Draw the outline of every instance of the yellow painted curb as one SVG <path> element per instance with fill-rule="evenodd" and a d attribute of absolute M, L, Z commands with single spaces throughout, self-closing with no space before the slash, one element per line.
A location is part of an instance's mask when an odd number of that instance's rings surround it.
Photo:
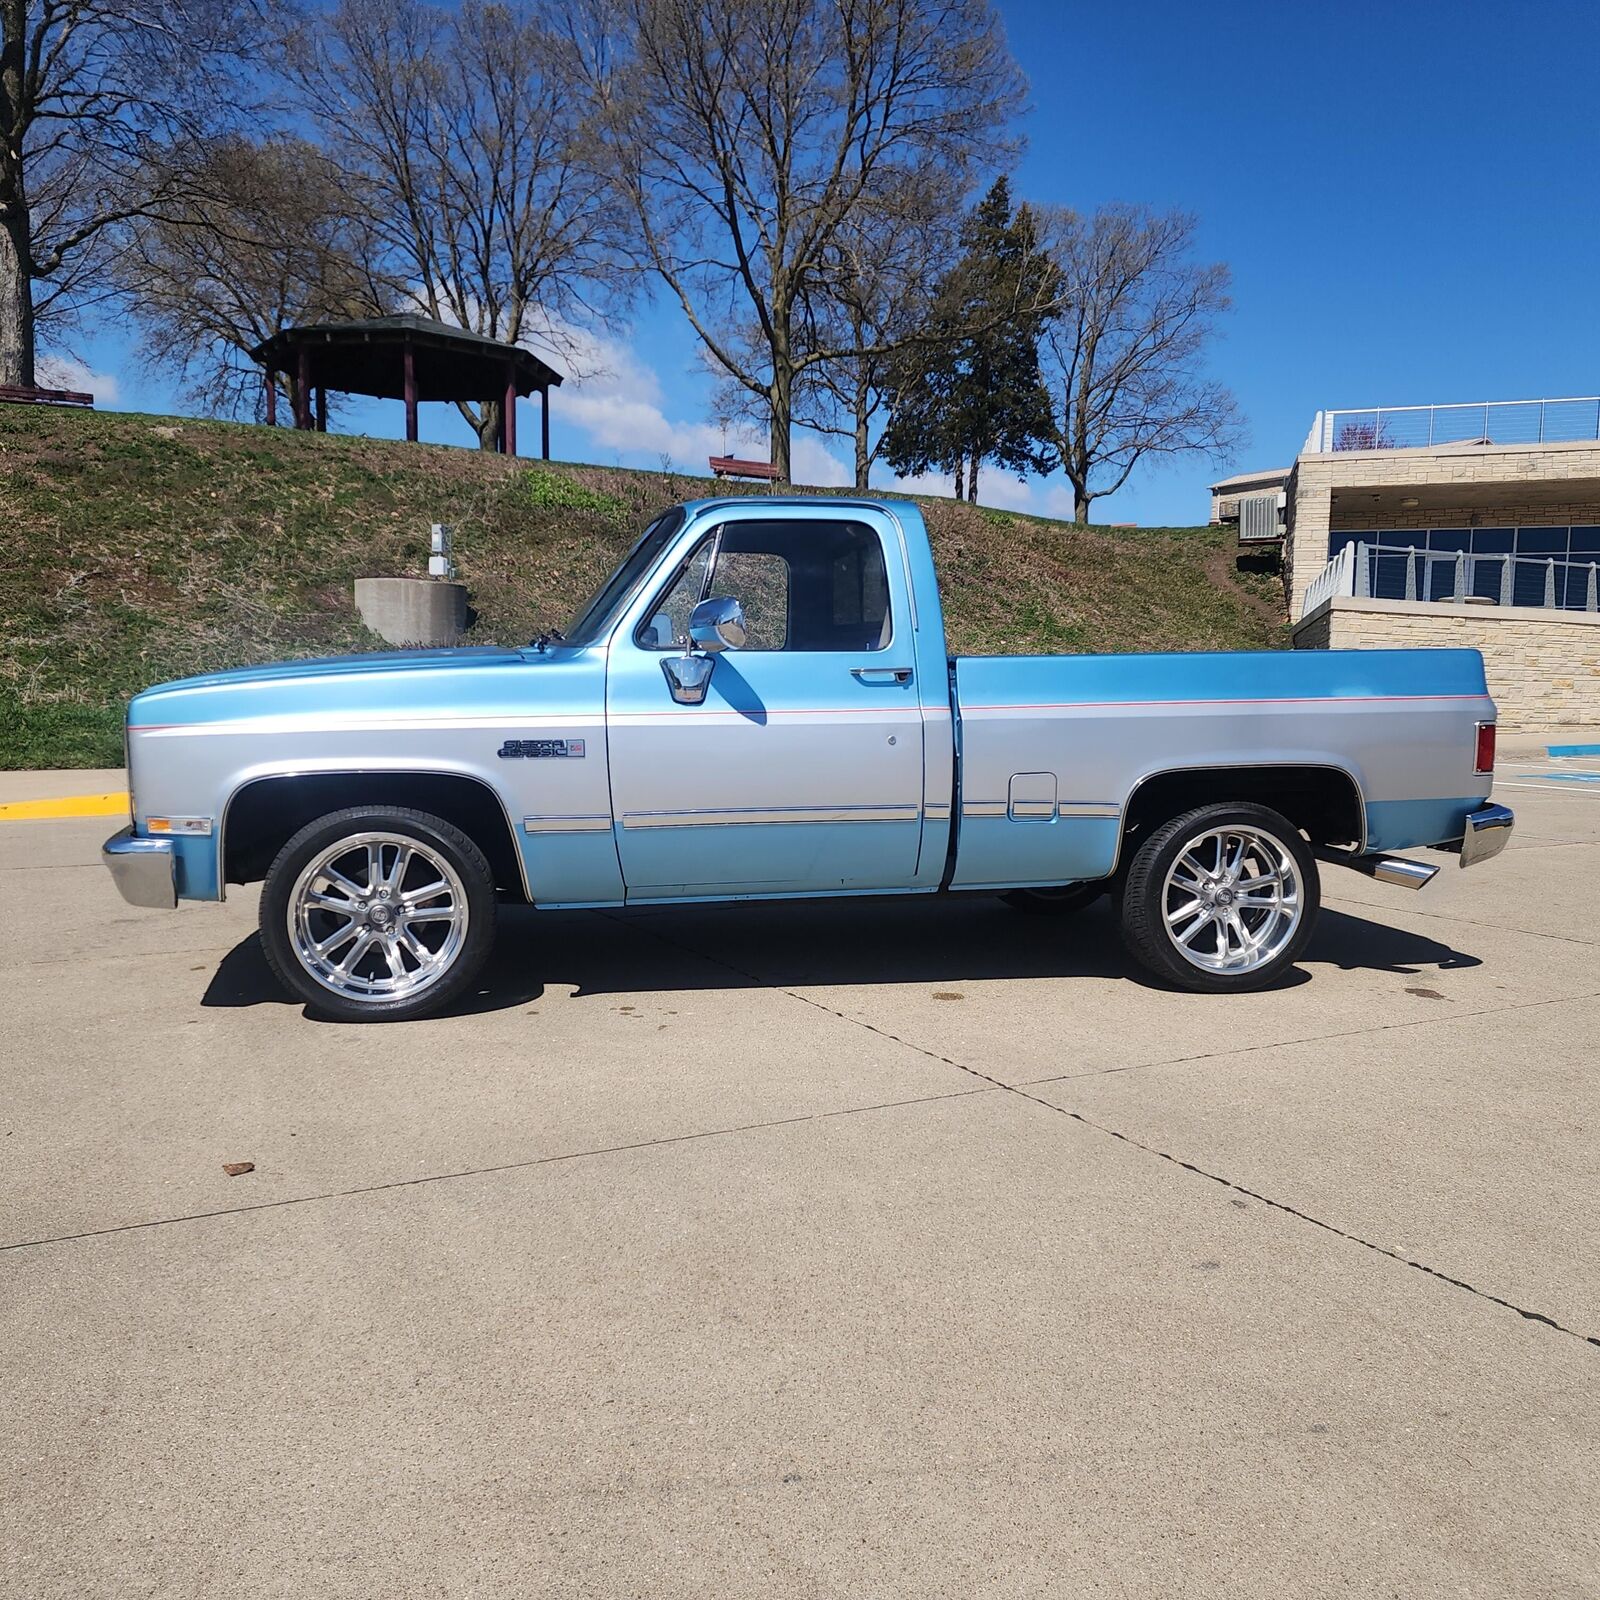
<path fill-rule="evenodd" d="M 37 820 L 128 816 L 129 796 L 126 791 L 0 803 L 0 821 Z"/>

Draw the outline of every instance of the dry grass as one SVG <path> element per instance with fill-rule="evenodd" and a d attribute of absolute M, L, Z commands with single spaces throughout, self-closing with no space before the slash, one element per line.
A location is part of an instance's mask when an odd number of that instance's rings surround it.
<path fill-rule="evenodd" d="M 455 449 L 168 418 L 0 407 L 0 508 L 8 550 L 0 596 L 0 767 L 113 764 L 120 758 L 121 703 L 145 684 L 190 673 L 279 657 L 381 647 L 354 615 L 351 585 L 357 575 L 423 572 L 431 521 L 453 525 L 456 559 L 478 615 L 476 639 L 517 643 L 567 620 L 657 509 L 708 492 L 708 479 L 509 459 Z M 1204 569 L 1227 537 L 1215 529 L 1088 530 L 929 499 L 923 502 L 943 586 L 950 648 L 957 653 L 1277 648 L 1285 638 L 1233 584 L 1216 584 Z"/>

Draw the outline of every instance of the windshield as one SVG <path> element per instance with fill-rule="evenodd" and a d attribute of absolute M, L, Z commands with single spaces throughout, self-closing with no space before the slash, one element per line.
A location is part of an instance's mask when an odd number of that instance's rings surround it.
<path fill-rule="evenodd" d="M 607 633 L 615 618 L 669 542 L 683 525 L 685 513 L 681 507 L 673 507 L 650 524 L 625 559 L 605 581 L 591 599 L 581 607 L 563 637 L 563 643 L 575 645 L 594 644 Z"/>

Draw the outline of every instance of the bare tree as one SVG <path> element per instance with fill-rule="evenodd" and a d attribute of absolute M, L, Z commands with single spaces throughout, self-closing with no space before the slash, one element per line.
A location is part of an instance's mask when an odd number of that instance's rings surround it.
<path fill-rule="evenodd" d="M 350 193 L 349 181 L 318 148 L 298 139 L 276 138 L 260 142 L 234 136 L 171 157 L 189 161 L 192 169 L 167 184 L 175 196 L 157 215 L 138 220 L 115 270 L 161 364 L 188 375 L 188 397 L 204 410 L 225 415 L 258 415 L 262 394 L 260 372 L 247 352 L 286 326 L 383 313 L 391 307 L 388 287 L 373 277 L 369 209 Z"/>
<path fill-rule="evenodd" d="M 906 174 L 896 201 L 850 221 L 839 232 L 802 304 L 803 351 L 825 351 L 824 359 L 802 366 L 794 398 L 794 416 L 798 425 L 851 441 L 855 489 L 869 489 L 872 466 L 882 453 L 885 440 L 878 421 L 889 405 L 891 368 L 896 357 L 909 343 L 933 334 L 932 293 L 955 256 L 961 200 L 922 174 Z"/>
<path fill-rule="evenodd" d="M 614 282 L 619 209 L 614 191 L 600 171 L 585 121 L 586 99 L 571 41 L 547 21 L 551 5 L 470 1 L 450 10 L 411 0 L 342 0 L 330 17 L 313 19 L 298 39 L 288 65 L 304 80 L 311 110 L 329 154 L 357 183 L 371 223 L 380 272 L 396 297 L 435 317 L 505 341 L 538 343 L 560 356 L 564 326 L 591 313 L 598 293 Z M 498 434 L 498 405 L 460 407 L 488 449 Z"/>
<path fill-rule="evenodd" d="M 664 281 L 718 367 L 763 404 L 770 419 L 771 463 L 789 478 L 796 389 L 810 367 L 879 355 L 882 343 L 854 344 L 850 336 L 806 346 L 800 332 L 808 298 L 847 248 L 850 229 L 864 229 L 905 193 L 905 173 L 948 173 L 954 208 L 965 191 L 965 173 L 1008 154 L 1007 127 L 1022 101 L 1023 84 L 989 0 L 747 0 L 734 7 L 695 0 L 592 0 L 586 17 L 601 23 L 573 33 L 588 45 L 600 102 L 606 110 L 613 171 L 637 221 L 642 261 Z M 740 329 L 757 329 L 753 350 L 741 347 Z"/>
<path fill-rule="evenodd" d="M 120 226 L 136 216 L 156 214 L 172 196 L 170 190 L 150 183 L 151 154 L 163 144 L 198 140 L 250 107 L 241 67 L 264 27 L 265 1 L 211 0 L 0 0 L 0 383 L 33 385 L 38 329 L 63 322 L 114 292 L 106 270 Z"/>
<path fill-rule="evenodd" d="M 1093 500 L 1120 490 L 1140 460 L 1194 451 L 1215 457 L 1227 454 L 1242 441 L 1242 420 L 1230 391 L 1205 376 L 1205 359 L 1219 319 L 1230 308 L 1228 267 L 1193 260 L 1196 218 L 1181 212 L 1157 213 L 1143 207 L 1113 204 L 1086 219 L 1068 211 L 1050 214 L 1048 223 L 1061 276 L 1061 314 L 1049 324 L 1045 342 L 1046 378 L 1055 402 L 1059 462 L 1074 491 L 1074 520 L 1086 523 Z"/>

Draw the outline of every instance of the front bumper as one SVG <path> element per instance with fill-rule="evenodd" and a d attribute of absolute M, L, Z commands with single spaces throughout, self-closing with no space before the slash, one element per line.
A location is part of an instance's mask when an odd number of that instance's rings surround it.
<path fill-rule="evenodd" d="M 1509 842 L 1514 823 L 1514 815 L 1509 808 L 1496 804 L 1489 804 L 1467 815 L 1465 832 L 1460 849 L 1460 865 L 1464 868 L 1489 860 L 1500 853 Z"/>
<path fill-rule="evenodd" d="M 135 906 L 172 909 L 177 902 L 173 841 L 169 839 L 137 836 L 131 827 L 126 827 L 106 840 L 102 848 L 102 858 L 124 900 Z"/>

